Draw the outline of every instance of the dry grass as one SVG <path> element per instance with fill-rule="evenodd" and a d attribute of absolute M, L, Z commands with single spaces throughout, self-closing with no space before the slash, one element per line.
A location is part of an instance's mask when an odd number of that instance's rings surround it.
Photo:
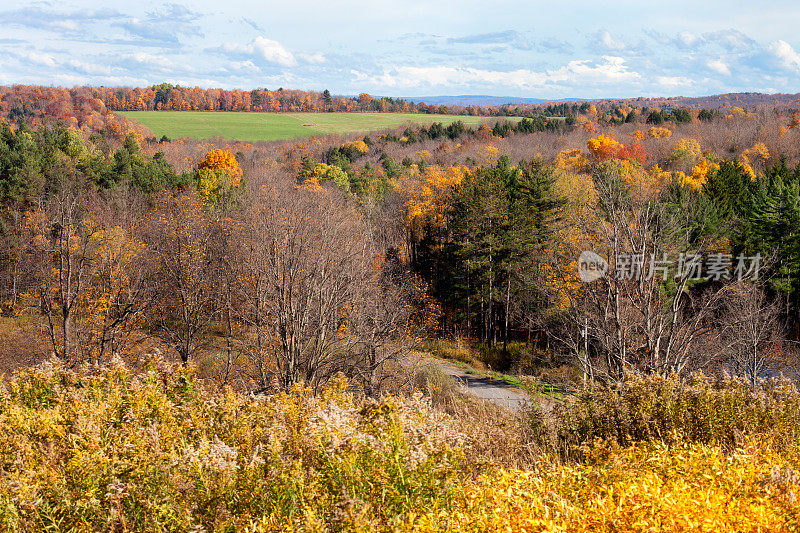
<path fill-rule="evenodd" d="M 66 370 L 56 362 L 16 375 L 0 389 L 0 526 L 6 531 L 190 531 L 459 531 L 637 531 L 738 530 L 789 531 L 800 527 L 798 456 L 791 450 L 762 439 L 752 439 L 733 449 L 684 441 L 639 443 L 623 448 L 613 441 L 597 441 L 584 446 L 584 464 L 565 464 L 534 451 L 516 417 L 487 404 L 454 399 L 453 385 L 434 372 L 419 379 L 448 415 L 420 396 L 363 401 L 346 392 L 342 381 L 314 395 L 300 386 L 286 394 L 255 397 L 230 391 L 209 392 L 190 371 L 153 360 L 142 373 L 130 373 L 119 361 L 109 367 Z"/>
<path fill-rule="evenodd" d="M 741 380 L 725 377 L 717 379 L 696 375 L 687 380 L 632 374 L 620 385 L 606 386 L 595 384 L 554 404 L 531 409 L 529 421 L 534 440 L 541 449 L 556 453 L 565 459 L 581 459 L 584 455 L 584 446 L 597 439 L 608 440 L 624 445 L 636 442 L 694 443 L 711 444 L 730 450 L 741 446 L 753 437 L 768 437 L 775 446 L 781 449 L 795 449 L 800 435 L 800 395 L 793 383 L 784 381 L 765 381 L 754 387 Z"/>
<path fill-rule="evenodd" d="M 433 406 L 443 411 L 453 418 L 458 429 L 465 437 L 464 446 L 469 463 L 476 469 L 486 464 L 491 464 L 511 468 L 524 468 L 534 464 L 539 452 L 527 421 L 527 413 L 514 412 L 498 406 L 492 402 L 465 395 L 453 378 L 434 365 L 428 365 L 416 372 L 414 382 L 416 388 L 431 400 Z"/>
<path fill-rule="evenodd" d="M 38 321 L 27 316 L 5 317 L 0 316 L 0 361 L 0 375 L 22 368 L 31 366 L 48 357 L 48 341 Z"/>

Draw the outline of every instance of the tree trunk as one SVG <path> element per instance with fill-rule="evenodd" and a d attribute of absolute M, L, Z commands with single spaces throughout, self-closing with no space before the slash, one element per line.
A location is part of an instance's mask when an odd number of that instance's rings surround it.
<path fill-rule="evenodd" d="M 490 345 L 494 346 L 495 333 L 493 311 L 493 291 L 494 287 L 493 280 L 494 273 L 493 268 L 493 259 L 492 246 L 490 243 L 489 250 L 489 277 L 488 281 L 489 285 L 488 302 L 488 309 L 487 316 L 488 320 L 487 329 L 487 341 Z"/>
<path fill-rule="evenodd" d="M 226 324 L 227 328 L 226 333 L 226 342 L 227 354 L 225 372 L 224 383 L 228 382 L 229 377 L 232 364 L 232 344 L 231 340 L 233 336 L 232 327 L 232 312 L 231 291 L 229 283 L 226 292 Z"/>
<path fill-rule="evenodd" d="M 510 275 L 507 281 L 505 309 L 504 338 L 503 336 L 503 350 L 506 351 L 507 350 L 507 346 L 509 330 L 509 323 L 510 301 L 510 290 L 511 280 Z"/>
<path fill-rule="evenodd" d="M 71 318 L 70 313 L 66 312 L 63 317 L 62 330 L 62 337 L 63 341 L 62 348 L 62 356 L 65 361 L 69 359 L 71 353 L 72 333 L 72 329 Z"/>
<path fill-rule="evenodd" d="M 480 302 L 480 310 L 481 308 L 480 317 L 480 328 L 479 337 L 482 343 L 486 340 L 486 317 L 485 312 L 484 297 L 481 293 Z"/>
<path fill-rule="evenodd" d="M 468 259 L 467 261 L 467 286 L 466 309 L 467 333 L 467 337 L 470 338 L 472 330 L 471 327 L 471 309 L 470 300 L 471 296 L 470 277 L 470 264 Z"/>

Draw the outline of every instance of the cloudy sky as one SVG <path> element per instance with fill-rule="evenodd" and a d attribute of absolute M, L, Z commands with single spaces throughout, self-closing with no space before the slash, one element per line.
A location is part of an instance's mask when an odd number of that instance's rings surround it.
<path fill-rule="evenodd" d="M 87 85 L 142 86 L 164 81 L 201 87 L 329 89 L 336 94 L 355 94 L 365 91 L 375 95 L 406 96 L 477 94 L 550 98 L 585 98 L 678 95 L 691 96 L 740 91 L 800 93 L 800 35 L 796 29 L 800 16 L 800 3 L 795 1 L 741 2 L 737 0 L 647 1 L 549 1 L 393 0 L 311 2 L 304 0 L 246 2 L 235 0 L 164 3 L 119 0 L 48 2 L 0 1 L 0 84 Z"/>

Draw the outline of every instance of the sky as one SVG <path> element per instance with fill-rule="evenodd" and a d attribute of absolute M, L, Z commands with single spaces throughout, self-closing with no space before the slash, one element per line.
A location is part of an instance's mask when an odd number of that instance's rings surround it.
<path fill-rule="evenodd" d="M 554 99 L 571 98 L 621 98 L 643 96 L 698 96 L 730 92 L 800 93 L 800 1 L 742 2 L 737 0 L 649 1 L 474 1 L 362 0 L 317 2 L 302 0 L 245 2 L 236 0 L 159 3 L 127 0 L 40 2 L 0 0 L 0 84 L 143 86 L 164 82 L 203 87 L 331 90 L 333 94 L 354 95 L 364 91 L 376 96 L 488 95 Z"/>

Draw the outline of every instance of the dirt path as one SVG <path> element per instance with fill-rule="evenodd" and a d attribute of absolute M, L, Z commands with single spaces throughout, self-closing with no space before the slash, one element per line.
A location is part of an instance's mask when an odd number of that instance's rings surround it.
<path fill-rule="evenodd" d="M 424 357 L 419 361 L 422 366 L 434 365 L 446 374 L 452 377 L 459 385 L 462 391 L 475 397 L 490 401 L 502 407 L 517 411 L 524 407 L 530 400 L 529 396 L 521 390 L 494 379 L 470 374 L 456 366 L 440 360 L 428 357 Z"/>

